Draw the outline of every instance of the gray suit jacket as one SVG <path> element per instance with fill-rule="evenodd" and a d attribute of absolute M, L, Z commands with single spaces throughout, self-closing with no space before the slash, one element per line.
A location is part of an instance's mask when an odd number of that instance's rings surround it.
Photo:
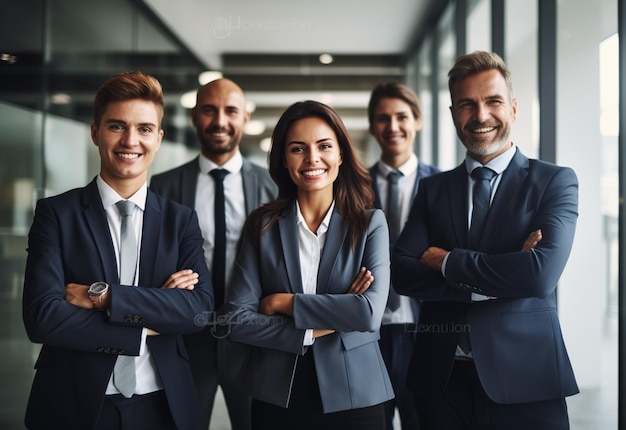
<path fill-rule="evenodd" d="M 253 345 L 252 351 L 240 376 L 243 385 L 252 397 L 284 407 L 288 405 L 297 359 L 312 347 L 323 407 L 325 413 L 376 405 L 395 397 L 378 345 L 379 329 L 387 299 L 390 277 L 390 268 L 387 226 L 383 211 L 372 210 L 367 234 L 358 239 L 353 249 L 340 213 L 335 210 L 332 215 L 320 263 L 317 284 L 317 294 L 303 294 L 299 257 L 296 208 L 292 203 L 281 215 L 276 223 L 261 236 L 259 246 L 251 238 L 250 225 L 245 226 L 226 304 L 230 319 L 231 340 Z M 294 293 L 293 317 L 278 314 L 270 316 L 257 313 L 259 301 L 262 297 L 278 292 Z M 362 265 L 372 271 L 374 282 L 363 295 L 345 294 Z M 310 328 L 335 329 L 336 333 L 316 339 L 311 347 L 303 347 L 305 330 Z"/>
<path fill-rule="evenodd" d="M 157 193 L 195 209 L 195 198 L 199 168 L 198 156 L 187 163 L 171 170 L 152 176 L 150 183 L 150 188 Z M 243 158 L 242 174 L 246 209 L 247 214 L 262 204 L 274 198 L 277 193 L 277 187 L 271 178 L 267 169 L 249 161 Z"/>

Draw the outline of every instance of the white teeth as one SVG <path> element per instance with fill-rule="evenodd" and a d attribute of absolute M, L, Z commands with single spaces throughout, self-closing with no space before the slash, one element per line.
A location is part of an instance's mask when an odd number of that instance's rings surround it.
<path fill-rule="evenodd" d="M 134 159 L 139 157 L 139 154 L 133 154 L 119 153 L 118 156 L 122 158 L 129 159 Z"/>
<path fill-rule="evenodd" d="M 215 132 L 210 134 L 213 136 L 220 137 L 224 137 L 228 136 L 228 133 L 224 132 Z"/>
<path fill-rule="evenodd" d="M 320 170 L 305 171 L 301 173 L 305 176 L 317 176 L 323 174 L 325 170 L 323 169 L 318 169 Z"/>
<path fill-rule="evenodd" d="M 494 127 L 485 127 L 481 128 L 473 129 L 473 132 L 478 133 L 484 133 L 492 131 L 496 128 Z"/>

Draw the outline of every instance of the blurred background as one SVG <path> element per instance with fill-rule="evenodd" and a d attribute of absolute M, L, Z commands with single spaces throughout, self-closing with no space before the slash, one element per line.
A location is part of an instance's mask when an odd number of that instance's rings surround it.
<path fill-rule="evenodd" d="M 618 429 L 618 410 L 624 399 L 618 398 L 619 292 L 620 267 L 624 253 L 618 239 L 626 229 L 619 217 L 620 160 L 625 159 L 619 144 L 620 77 L 624 76 L 624 58 L 619 53 L 618 33 L 624 30 L 624 0 L 429 0 L 317 0 L 237 0 L 3 0 L 0 4 L 0 344 L 5 353 L 0 356 L 0 429 L 20 429 L 39 347 L 27 340 L 21 318 L 21 298 L 27 236 L 36 200 L 87 184 L 99 171 L 99 157 L 89 135 L 93 98 L 98 87 L 110 75 L 125 70 L 142 70 L 160 79 L 167 100 L 164 120 L 165 140 L 149 174 L 176 167 L 197 155 L 199 147 L 189 117 L 197 87 L 218 74 L 236 81 L 247 94 L 252 118 L 241 145 L 243 155 L 264 166 L 272 129 L 283 110 L 297 100 L 314 99 L 330 104 L 342 117 L 365 165 L 372 165 L 379 156 L 377 144 L 368 133 L 366 109 L 371 89 L 381 81 L 396 80 L 411 86 L 421 98 L 424 125 L 414 145 L 418 157 L 445 170 L 455 167 L 465 156 L 449 115 L 448 71 L 457 55 L 479 49 L 497 51 L 510 67 L 519 108 L 512 139 L 526 155 L 573 167 L 580 180 L 580 218 L 574 249 L 558 288 L 559 310 L 565 338 L 582 393 L 569 399 L 572 429 Z M 228 428 L 224 423 L 216 422 L 212 429 Z"/>

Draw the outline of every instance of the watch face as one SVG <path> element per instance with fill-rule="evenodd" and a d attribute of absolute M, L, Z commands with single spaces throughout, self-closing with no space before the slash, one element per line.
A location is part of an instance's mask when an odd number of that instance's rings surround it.
<path fill-rule="evenodd" d="M 92 295 L 101 295 L 106 292 L 108 288 L 108 284 L 104 282 L 96 282 L 89 287 L 88 293 Z"/>

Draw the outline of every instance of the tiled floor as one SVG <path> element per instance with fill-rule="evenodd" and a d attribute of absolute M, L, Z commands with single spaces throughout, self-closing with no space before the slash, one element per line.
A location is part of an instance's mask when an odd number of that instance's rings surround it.
<path fill-rule="evenodd" d="M 21 318 L 21 302 L 19 297 L 0 296 L 0 350 L 4 351 L 0 359 L 0 430 L 23 430 L 23 414 L 33 374 L 33 365 L 40 346 L 31 344 L 26 337 Z M 604 383 L 601 388 L 583 390 L 579 395 L 569 398 L 568 403 L 572 430 L 617 430 L 617 364 L 616 325 L 615 321 L 610 321 L 605 347 Z M 218 393 L 214 410 L 214 418 L 210 428 L 214 430 L 229 430 L 230 428 L 222 395 Z"/>

